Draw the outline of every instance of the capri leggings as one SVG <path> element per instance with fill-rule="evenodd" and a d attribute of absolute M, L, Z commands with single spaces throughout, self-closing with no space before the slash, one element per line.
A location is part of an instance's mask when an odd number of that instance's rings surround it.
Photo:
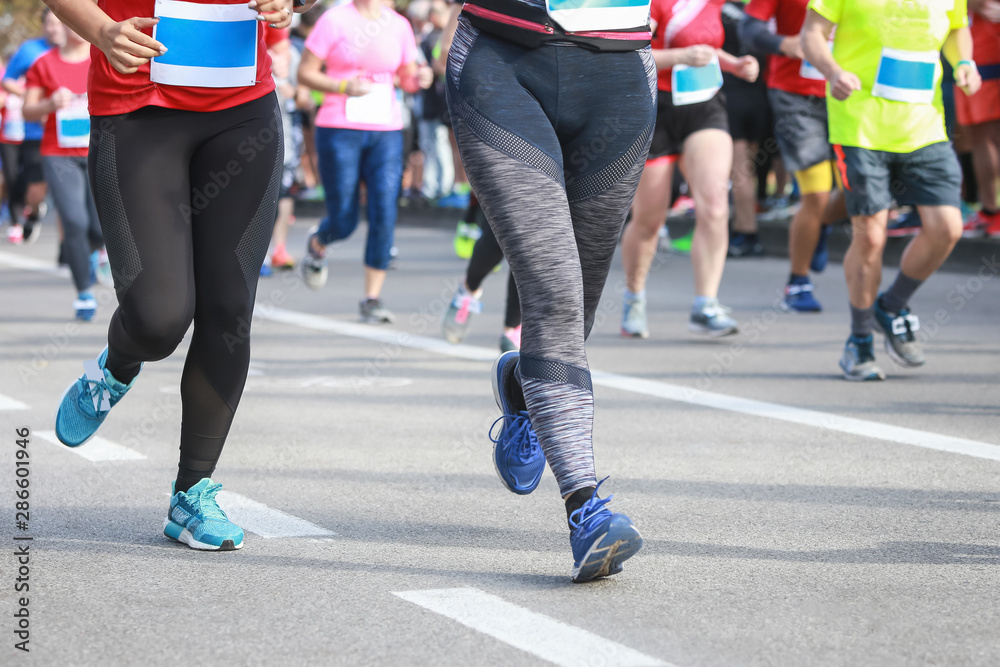
<path fill-rule="evenodd" d="M 596 484 L 592 449 L 593 395 L 584 343 L 591 330 L 619 235 L 637 186 L 648 150 L 654 124 L 655 69 L 649 49 L 631 52 L 598 52 L 571 45 L 548 45 L 529 50 L 477 30 L 462 18 L 449 57 L 447 86 L 451 118 L 469 179 L 513 272 L 520 295 L 523 329 L 518 372 L 532 424 L 563 496 Z"/>
<path fill-rule="evenodd" d="M 503 252 L 475 196 L 464 219 L 474 220 L 481 230 L 481 236 L 476 242 L 467 268 L 465 284 L 471 292 L 478 291 L 485 279 L 503 261 Z M 513 273 L 508 276 L 507 297 L 504 324 L 506 328 L 515 328 L 521 326 L 521 314 L 519 297 Z"/>
<path fill-rule="evenodd" d="M 130 382 L 143 362 L 164 359 L 174 351 L 193 322 L 193 332 L 181 381 L 182 423 L 177 490 L 185 490 L 214 471 L 245 385 L 250 353 L 249 333 L 258 275 L 267 250 L 275 218 L 283 155 L 281 121 L 274 94 L 228 109 L 203 113 L 149 106 L 121 116 L 93 117 L 89 167 L 91 182 L 104 235 L 119 305 L 110 323 L 107 367 L 118 381 Z"/>
<path fill-rule="evenodd" d="M 69 266 L 76 291 L 85 292 L 92 284 L 90 255 L 93 251 L 101 248 L 104 244 L 93 197 L 88 182 L 88 158 L 76 156 L 42 156 L 42 163 L 44 174 L 57 211 L 62 222 L 63 236 L 60 255 Z"/>

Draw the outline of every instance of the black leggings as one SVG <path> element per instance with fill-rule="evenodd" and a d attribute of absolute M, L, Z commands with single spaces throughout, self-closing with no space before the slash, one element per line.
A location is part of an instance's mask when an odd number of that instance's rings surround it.
<path fill-rule="evenodd" d="M 480 238 L 476 241 L 466 274 L 466 286 L 473 292 L 477 291 L 485 279 L 503 259 L 503 251 L 476 199 L 470 206 L 465 219 L 476 223 L 482 231 Z M 508 328 L 515 328 L 521 325 L 521 313 L 519 296 L 512 271 L 508 279 L 507 296 L 504 326 Z"/>
<path fill-rule="evenodd" d="M 164 359 L 175 350 L 193 321 L 194 329 L 181 381 L 182 423 L 177 490 L 184 490 L 214 471 L 243 391 L 250 357 L 249 334 L 258 276 L 273 230 L 283 158 L 282 132 L 278 106 L 273 93 L 254 101 L 217 112 L 194 112 L 147 106 L 129 114 L 93 118 L 89 170 L 119 303 L 110 323 L 107 367 L 117 380 L 128 383 L 138 372 L 142 362 Z"/>

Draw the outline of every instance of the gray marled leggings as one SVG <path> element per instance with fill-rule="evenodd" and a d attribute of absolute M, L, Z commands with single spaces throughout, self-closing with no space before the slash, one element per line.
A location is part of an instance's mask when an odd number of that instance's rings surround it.
<path fill-rule="evenodd" d="M 515 276 L 521 299 L 523 331 L 519 374 L 532 424 L 564 496 L 578 489 L 596 485 L 592 448 L 593 394 L 584 343 L 591 330 L 619 235 L 641 175 L 654 124 L 655 70 L 649 50 L 619 53 L 595 52 L 575 46 L 544 46 L 531 51 L 478 31 L 462 19 L 449 56 L 448 91 L 452 121 L 467 174 Z"/>

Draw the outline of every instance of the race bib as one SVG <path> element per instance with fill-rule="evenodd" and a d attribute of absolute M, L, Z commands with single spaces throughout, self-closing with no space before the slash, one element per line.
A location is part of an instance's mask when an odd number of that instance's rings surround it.
<path fill-rule="evenodd" d="M 392 84 L 387 82 L 379 83 L 373 83 L 370 92 L 363 96 L 352 96 L 347 98 L 345 108 L 345 118 L 352 123 L 374 125 L 388 125 L 394 122 L 394 89 Z"/>
<path fill-rule="evenodd" d="M 671 93 L 673 104 L 677 106 L 681 106 L 704 102 L 712 99 L 721 88 L 723 82 L 721 68 L 717 57 L 713 56 L 713 60 L 707 65 L 700 67 L 692 67 L 684 65 L 675 65 L 671 72 Z"/>
<path fill-rule="evenodd" d="M 258 43 L 258 23 L 255 12 L 245 4 L 226 5 L 216 4 L 199 4 L 177 0 L 156 0 L 153 15 L 161 20 L 154 28 L 153 37 L 168 49 L 167 53 L 151 60 L 150 79 L 155 83 L 178 86 L 215 88 L 252 86 L 256 84 Z"/>
<path fill-rule="evenodd" d="M 621 30 L 642 27 L 648 24 L 651 0 L 546 0 L 546 8 L 549 16 L 568 32 Z"/>
<path fill-rule="evenodd" d="M 933 104 L 937 86 L 940 55 L 935 51 L 905 51 L 887 48 L 883 48 L 872 92 L 873 96 L 900 102 L 923 104 Z"/>
<path fill-rule="evenodd" d="M 60 148 L 88 148 L 90 141 L 90 117 L 87 106 L 87 94 L 75 96 L 70 106 L 55 111 L 56 122 L 57 143 Z"/>
<path fill-rule="evenodd" d="M 22 115 L 23 99 L 16 95 L 11 94 L 7 96 L 2 133 L 3 139 L 10 142 L 20 142 L 24 140 L 25 134 L 25 122 Z"/>

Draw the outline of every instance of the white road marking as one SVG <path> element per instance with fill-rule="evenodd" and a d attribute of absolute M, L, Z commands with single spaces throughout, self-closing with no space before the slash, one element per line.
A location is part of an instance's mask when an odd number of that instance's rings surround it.
<path fill-rule="evenodd" d="M 663 382 L 592 370 L 593 384 L 663 399 L 772 419 L 844 433 L 869 437 L 890 442 L 992 460 L 1000 461 L 1000 447 L 988 443 L 833 414 L 732 396 Z M 443 340 L 390 329 L 379 329 L 366 325 L 343 322 L 320 316 L 277 308 L 256 308 L 255 316 L 268 320 L 346 336 L 365 339 L 391 346 L 411 348 L 464 359 L 493 362 L 498 355 L 495 349 L 460 344 L 452 345 Z"/>
<path fill-rule="evenodd" d="M 19 401 L 2 395 L 0 395 L 0 410 L 25 410 L 29 409 L 29 406 Z"/>
<path fill-rule="evenodd" d="M 61 276 L 70 276 L 69 268 L 56 266 L 52 261 L 45 261 L 23 255 L 0 252 L 0 265 L 12 268 L 29 270 L 38 272 L 49 273 Z"/>
<path fill-rule="evenodd" d="M 100 437 L 96 436 L 85 444 L 78 447 L 67 447 L 60 442 L 53 431 L 36 431 L 35 435 L 55 445 L 61 449 L 69 451 L 92 462 L 123 461 L 143 460 L 148 458 L 140 453 L 128 448 Z"/>
<path fill-rule="evenodd" d="M 331 536 L 335 533 L 307 521 L 280 511 L 236 493 L 223 490 L 217 496 L 219 504 L 233 522 L 242 528 L 266 539 L 275 538 Z"/>
<path fill-rule="evenodd" d="M 567 667 L 590 665 L 642 666 L 671 667 L 667 663 L 587 631 L 507 602 L 498 597 L 473 588 L 453 588 L 447 589 L 393 592 L 399 597 L 551 663 Z"/>

